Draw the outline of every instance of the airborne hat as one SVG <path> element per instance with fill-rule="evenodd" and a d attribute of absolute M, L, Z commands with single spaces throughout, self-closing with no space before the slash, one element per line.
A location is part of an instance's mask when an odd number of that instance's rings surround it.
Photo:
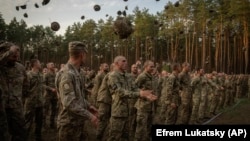
<path fill-rule="evenodd" d="M 84 50 L 87 54 L 88 52 L 86 44 L 82 43 L 84 42 L 76 41 L 71 41 L 73 42 L 69 42 L 68 49 L 70 53 L 72 50 Z"/>

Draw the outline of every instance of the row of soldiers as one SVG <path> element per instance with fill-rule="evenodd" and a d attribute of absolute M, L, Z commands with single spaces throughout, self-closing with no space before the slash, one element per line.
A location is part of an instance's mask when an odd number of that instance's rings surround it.
<path fill-rule="evenodd" d="M 5 42 L 0 45 L 0 63 L 1 67 L 0 74 L 0 125 L 0 140 L 17 140 L 23 141 L 27 140 L 28 136 L 34 123 L 35 123 L 35 134 L 36 140 L 42 140 L 41 135 L 42 126 L 46 120 L 48 113 L 49 105 L 51 105 L 51 109 L 50 127 L 56 126 L 54 122 L 57 118 L 58 141 L 81 140 L 86 139 L 86 127 L 85 122 L 90 121 L 97 129 L 96 140 L 107 140 L 111 141 L 115 140 L 144 141 L 150 140 L 151 130 L 152 124 L 200 124 L 213 116 L 221 109 L 231 105 L 235 102 L 235 98 L 240 98 L 244 96 L 246 84 L 250 85 L 250 80 L 248 76 L 244 75 L 229 75 L 214 72 L 210 74 L 206 74 L 202 68 L 197 69 L 193 72 L 190 72 L 190 64 L 186 62 L 182 64 L 182 68 L 178 63 L 172 63 L 172 73 L 164 71 L 159 74 L 153 61 L 149 60 L 145 61 L 142 68 L 138 69 L 143 65 L 138 63 L 131 65 L 131 73 L 128 73 L 127 66 L 127 59 L 123 56 L 114 57 L 114 61 L 110 66 L 106 63 L 101 64 L 99 73 L 96 75 L 92 87 L 90 79 L 94 76 L 92 72 L 87 76 L 85 72 L 81 69 L 86 61 L 87 50 L 85 44 L 77 41 L 69 43 L 69 60 L 56 74 L 53 63 L 47 63 L 48 72 L 44 74 L 40 74 L 41 66 L 39 59 L 30 60 L 31 70 L 26 72 L 24 66 L 18 62 L 19 56 L 19 47 L 13 43 Z"/>
<path fill-rule="evenodd" d="M 181 65 L 177 63 L 172 63 L 172 72 L 170 73 L 164 70 L 159 75 L 153 61 L 148 60 L 144 63 L 143 72 L 139 73 L 137 64 L 133 64 L 131 67 L 131 73 L 126 72 L 124 78 L 120 80 L 124 88 L 129 87 L 128 83 L 142 90 L 149 90 L 159 98 L 155 101 L 150 101 L 143 98 L 130 98 L 128 101 L 128 124 L 128 134 L 124 131 L 122 129 L 121 121 L 116 125 L 124 136 L 112 136 L 112 134 L 118 134 L 110 128 L 109 132 L 104 133 L 105 130 L 112 121 L 112 114 L 117 118 L 123 115 L 115 110 L 111 111 L 116 100 L 111 91 L 108 91 L 109 75 L 112 71 L 108 73 L 108 64 L 104 63 L 101 65 L 100 70 L 95 79 L 90 100 L 94 103 L 96 107 L 99 107 L 100 120 L 97 132 L 97 140 L 103 140 L 103 137 L 107 136 L 112 139 L 117 140 L 122 137 L 127 137 L 131 140 L 135 140 L 146 141 L 150 139 L 151 131 L 151 124 L 160 124 L 173 125 L 178 124 L 182 125 L 193 124 L 201 124 L 208 120 L 219 112 L 235 103 L 237 99 L 249 96 L 248 87 L 250 87 L 250 79 L 248 75 L 230 75 L 223 73 L 218 73 L 214 71 L 211 73 L 205 73 L 205 69 L 199 68 L 191 72 L 190 64 L 186 62 Z M 107 95 L 113 95 L 108 97 Z"/>

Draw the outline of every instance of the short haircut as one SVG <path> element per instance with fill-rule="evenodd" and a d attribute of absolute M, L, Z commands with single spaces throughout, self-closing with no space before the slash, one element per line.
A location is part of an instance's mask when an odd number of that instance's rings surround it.
<path fill-rule="evenodd" d="M 172 63 L 171 67 L 172 71 L 179 70 L 177 69 L 181 66 L 180 65 L 179 63 Z"/>
<path fill-rule="evenodd" d="M 150 63 L 152 63 L 154 62 L 150 60 L 146 60 L 144 63 L 144 67 L 143 65 L 144 69 L 148 66 L 149 66 Z"/>
<path fill-rule="evenodd" d="M 75 58 L 79 57 L 81 53 L 86 52 L 84 53 L 88 53 L 87 48 L 86 50 L 86 46 L 83 42 L 77 41 L 71 41 L 73 42 L 69 42 L 68 48 L 69 52 L 69 56 L 71 57 L 75 57 Z"/>
<path fill-rule="evenodd" d="M 114 62 L 112 63 L 116 63 L 125 58 L 124 56 L 117 56 L 114 58 Z"/>
<path fill-rule="evenodd" d="M 33 67 L 34 67 L 35 63 L 39 62 L 38 61 L 38 59 L 31 59 L 30 62 L 30 66 Z"/>

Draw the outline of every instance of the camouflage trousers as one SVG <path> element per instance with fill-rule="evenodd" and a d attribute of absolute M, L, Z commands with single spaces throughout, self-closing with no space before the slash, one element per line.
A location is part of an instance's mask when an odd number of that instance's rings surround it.
<path fill-rule="evenodd" d="M 169 105 L 166 105 L 165 109 L 166 107 L 166 110 L 164 124 L 169 125 L 175 125 L 177 121 L 178 111 L 179 106 L 178 108 L 178 106 L 174 107 L 171 106 L 171 104 L 167 104 Z"/>
<path fill-rule="evenodd" d="M 111 117 L 110 122 L 109 138 L 108 141 L 129 141 L 129 132 L 128 117 Z"/>
<path fill-rule="evenodd" d="M 42 132 L 43 116 L 43 107 L 32 107 L 34 108 L 29 107 L 28 110 L 26 106 L 25 113 L 25 120 L 26 126 L 28 130 L 28 134 L 32 133 L 32 126 L 34 121 L 35 125 L 35 136 L 36 140 L 41 140 L 42 136 Z"/>
<path fill-rule="evenodd" d="M 206 114 L 207 109 L 208 111 L 208 97 L 207 92 L 202 92 L 201 94 L 200 103 L 199 107 L 198 114 L 199 121 L 202 121 L 203 123 L 203 119 L 204 121 Z"/>
<path fill-rule="evenodd" d="M 84 124 L 80 125 L 74 125 L 68 124 L 66 125 L 59 125 L 58 128 L 58 141 L 86 141 L 87 137 L 87 133 L 84 129 Z"/>
<path fill-rule="evenodd" d="M 151 135 L 151 128 L 153 120 L 153 116 L 152 112 L 148 111 L 144 111 L 138 110 L 137 113 L 136 122 L 137 122 L 136 126 L 135 137 L 134 141 L 150 141 Z"/>
<path fill-rule="evenodd" d="M 14 141 L 26 141 L 27 139 L 27 132 L 25 126 L 25 122 L 24 113 L 22 107 L 18 108 L 7 108 L 5 109 L 7 117 L 8 124 L 9 130 L 9 132 L 11 136 L 11 140 Z"/>
<path fill-rule="evenodd" d="M 220 91 L 219 103 L 218 104 L 217 110 L 219 110 L 223 109 L 225 101 L 225 91 Z"/>
<path fill-rule="evenodd" d="M 102 103 L 104 102 L 100 102 L 98 103 L 99 107 L 98 109 L 99 117 L 99 121 L 97 129 L 97 139 L 100 140 L 104 137 L 107 137 L 108 132 L 105 131 L 108 131 L 109 120 L 111 115 L 111 106 L 110 104 Z"/>
<path fill-rule="evenodd" d="M 200 94 L 193 94 L 192 101 L 192 111 L 190 119 L 189 124 L 197 124 L 198 122 L 199 109 L 201 96 Z"/>
<path fill-rule="evenodd" d="M 215 115 L 217 111 L 216 110 L 218 106 L 219 102 L 219 94 L 215 93 L 213 93 L 212 96 L 210 104 L 211 104 L 210 107 L 209 111 L 211 116 Z"/>
<path fill-rule="evenodd" d="M 178 113 L 177 124 L 188 124 L 191 114 L 192 106 L 192 97 L 191 93 L 185 92 L 187 91 L 182 91 L 181 94 L 181 104 L 178 110 Z"/>
<path fill-rule="evenodd" d="M 135 107 L 130 107 L 129 112 L 129 140 L 134 140 L 134 139 L 136 128 L 137 120 L 136 122 L 137 110 Z"/>
<path fill-rule="evenodd" d="M 4 106 L 2 99 L 0 99 L 0 141 L 8 141 L 10 140 L 10 136 L 8 130 L 8 123 L 6 114 Z"/>
<path fill-rule="evenodd" d="M 43 116 L 44 120 L 44 124 L 46 127 L 47 122 L 46 124 L 47 120 L 47 116 L 49 116 L 50 126 L 52 128 L 54 128 L 56 126 L 55 123 L 56 118 L 58 109 L 58 101 L 56 97 L 54 96 L 45 96 L 44 108 L 44 112 Z M 56 94 L 54 93 L 47 93 L 50 94 Z"/>

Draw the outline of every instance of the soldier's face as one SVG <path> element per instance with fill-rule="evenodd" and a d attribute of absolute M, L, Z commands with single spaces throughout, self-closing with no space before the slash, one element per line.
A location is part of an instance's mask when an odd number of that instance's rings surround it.
<path fill-rule="evenodd" d="M 8 58 L 9 61 L 14 62 L 18 61 L 19 59 L 20 54 L 20 50 L 18 46 L 11 46 L 10 51 L 10 56 Z"/>
<path fill-rule="evenodd" d="M 40 61 L 37 61 L 36 66 L 38 69 L 41 69 L 41 65 Z"/>
<path fill-rule="evenodd" d="M 131 72 L 136 73 L 138 72 L 136 64 L 135 66 L 134 64 L 131 68 Z"/>
<path fill-rule="evenodd" d="M 86 61 L 86 53 L 84 52 L 82 52 L 82 54 L 80 58 L 81 64 L 82 65 L 84 65 Z"/>
<path fill-rule="evenodd" d="M 109 71 L 109 67 L 106 63 L 104 66 L 104 71 L 107 72 Z"/>
<path fill-rule="evenodd" d="M 121 58 L 118 63 L 118 68 L 119 66 L 120 70 L 125 71 L 127 70 L 127 62 L 126 58 Z"/>
<path fill-rule="evenodd" d="M 146 69 L 147 72 L 149 73 L 153 73 L 155 71 L 154 67 L 155 69 L 154 64 L 153 62 L 150 62 Z"/>

